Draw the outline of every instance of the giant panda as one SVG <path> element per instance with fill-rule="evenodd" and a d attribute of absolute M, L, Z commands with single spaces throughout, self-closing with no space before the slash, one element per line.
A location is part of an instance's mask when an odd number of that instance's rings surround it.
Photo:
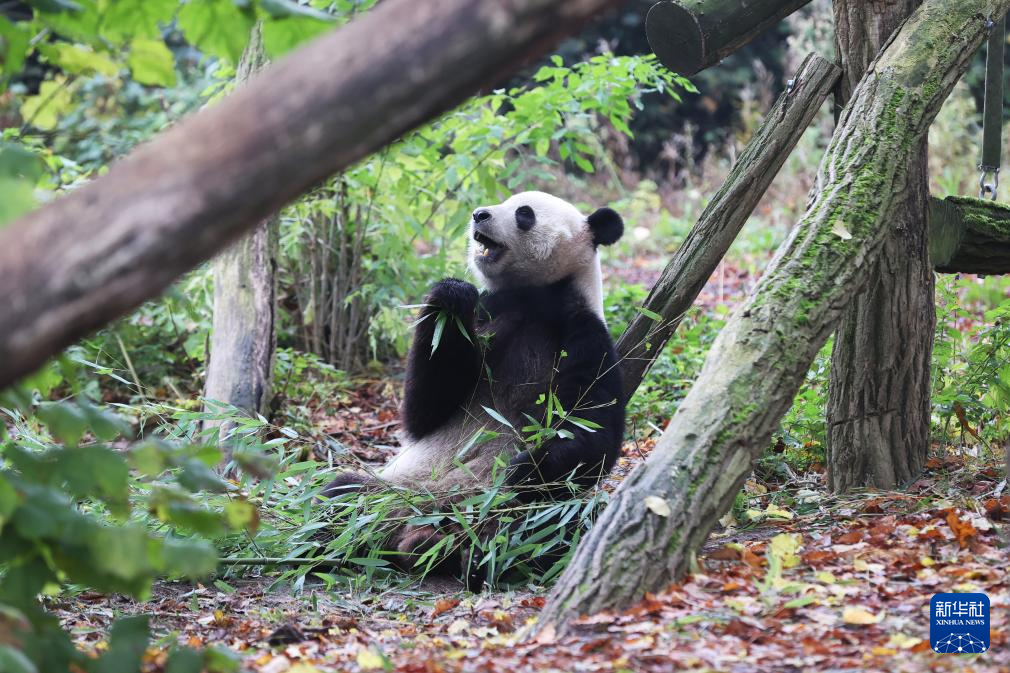
<path fill-rule="evenodd" d="M 621 449 L 625 418 L 623 387 L 614 346 L 604 322 L 601 270 L 598 247 L 615 243 L 623 235 L 623 219 L 611 208 L 601 208 L 587 216 L 563 199 L 538 191 L 518 193 L 500 204 L 476 208 L 470 221 L 469 266 L 482 289 L 461 280 L 447 278 L 435 284 L 423 302 L 408 358 L 401 414 L 403 448 L 375 477 L 344 472 L 323 491 L 330 496 L 350 489 L 400 487 L 448 496 L 490 485 L 497 466 L 506 466 L 505 481 L 523 500 L 550 497 L 562 482 L 571 481 L 585 488 L 596 484 L 612 469 Z M 530 424 L 527 415 L 543 422 L 546 398 L 551 394 L 579 422 L 563 422 L 557 429 L 566 431 L 535 449 L 525 446 L 516 430 Z M 402 530 L 393 544 L 406 555 L 438 539 L 437 532 L 428 526 Z"/>

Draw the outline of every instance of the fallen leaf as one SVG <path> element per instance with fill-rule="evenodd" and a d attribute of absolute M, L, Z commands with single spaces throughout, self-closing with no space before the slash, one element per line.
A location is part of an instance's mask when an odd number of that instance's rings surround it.
<path fill-rule="evenodd" d="M 460 604 L 460 600 L 456 599 L 443 599 L 436 601 L 435 605 L 430 617 L 433 619 L 446 612 L 456 607 Z"/>
<path fill-rule="evenodd" d="M 947 514 L 946 520 L 951 529 L 954 533 L 961 549 L 968 547 L 968 540 L 976 535 L 978 531 L 970 522 L 962 521 L 952 509 Z"/>
<path fill-rule="evenodd" d="M 363 670 L 375 670 L 384 668 L 384 658 L 372 648 L 364 647 L 358 651 L 356 658 L 357 665 Z"/>
<path fill-rule="evenodd" d="M 863 607 L 855 606 L 844 608 L 842 619 L 844 623 L 852 625 L 870 625 L 879 623 L 885 617 L 885 612 L 881 611 L 878 615 L 875 615 Z"/>
<path fill-rule="evenodd" d="M 455 619 L 448 627 L 446 632 L 450 635 L 458 635 L 466 631 L 470 628 L 470 624 L 465 619 Z"/>
<path fill-rule="evenodd" d="M 852 239 L 852 234 L 841 220 L 836 220 L 831 229 L 831 232 L 843 240 L 848 240 Z"/>
<path fill-rule="evenodd" d="M 540 631 L 534 639 L 538 644 L 545 645 L 553 644 L 557 638 L 556 629 L 553 624 L 549 624 Z"/>
<path fill-rule="evenodd" d="M 669 517 L 672 512 L 670 505 L 665 499 L 659 496 L 652 495 L 644 497 L 644 502 L 647 508 L 657 515 L 663 517 Z"/>

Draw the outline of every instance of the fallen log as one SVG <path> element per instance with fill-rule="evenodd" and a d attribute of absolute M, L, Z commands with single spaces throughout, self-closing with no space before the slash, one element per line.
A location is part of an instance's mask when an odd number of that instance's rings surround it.
<path fill-rule="evenodd" d="M 160 293 L 175 279 L 327 177 L 380 148 L 484 87 L 496 84 L 530 58 L 538 56 L 604 9 L 621 5 L 624 0 L 441 0 L 434 2 L 387 0 L 341 29 L 327 34 L 263 71 L 224 100 L 183 121 L 113 166 L 109 173 L 0 230 L 0 389 L 34 370 L 66 346 Z"/>
<path fill-rule="evenodd" d="M 734 0 L 664 0 L 654 5 L 647 14 L 646 31 L 650 46 L 662 63 L 675 72 L 688 76 L 712 66 L 747 43 L 773 25 L 810 2 L 812 0 L 753 0 L 746 2 Z"/>
<path fill-rule="evenodd" d="M 617 343 L 625 385 L 626 398 L 630 399 L 731 245 L 839 78 L 841 69 L 817 55 L 811 53 L 804 61 L 788 89 L 782 93 L 744 149 L 727 178 L 711 200 L 683 243 L 670 260 L 644 303 L 645 311 L 634 318 Z"/>
<path fill-rule="evenodd" d="M 694 556 L 717 521 L 728 509 L 791 403 L 811 363 L 872 267 L 885 241 L 907 185 L 911 153 L 917 151 L 933 119 L 987 33 L 986 18 L 1007 13 L 1010 0 L 925 0 L 877 57 L 842 113 L 819 169 L 815 193 L 803 218 L 784 242 L 750 298 L 735 311 L 712 346 L 701 373 L 648 459 L 627 476 L 554 587 L 533 634 L 543 639 L 568 629 L 578 615 L 626 608 L 649 592 L 658 592 L 687 571 Z"/>
<path fill-rule="evenodd" d="M 929 204 L 929 240 L 930 256 L 936 271 L 943 273 L 968 273 L 986 275 L 1010 274 L 1010 206 L 989 200 L 952 196 L 945 199 L 931 198 Z"/>

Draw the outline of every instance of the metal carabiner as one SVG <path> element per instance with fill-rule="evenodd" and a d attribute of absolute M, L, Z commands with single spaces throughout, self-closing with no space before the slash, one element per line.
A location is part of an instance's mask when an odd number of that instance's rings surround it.
<path fill-rule="evenodd" d="M 980 189 L 979 198 L 984 199 L 988 198 L 995 201 L 997 197 L 997 192 L 999 184 L 999 168 L 994 167 L 978 166 L 981 173 L 979 183 Z M 987 182 L 986 178 L 991 172 L 992 176 L 992 182 Z"/>

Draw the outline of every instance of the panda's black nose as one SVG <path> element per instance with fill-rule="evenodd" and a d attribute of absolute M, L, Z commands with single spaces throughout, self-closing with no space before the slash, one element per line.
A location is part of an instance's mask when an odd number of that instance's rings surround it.
<path fill-rule="evenodd" d="M 473 212 L 472 218 L 476 222 L 481 222 L 487 220 L 491 218 L 491 212 L 486 209 L 479 209 Z"/>

